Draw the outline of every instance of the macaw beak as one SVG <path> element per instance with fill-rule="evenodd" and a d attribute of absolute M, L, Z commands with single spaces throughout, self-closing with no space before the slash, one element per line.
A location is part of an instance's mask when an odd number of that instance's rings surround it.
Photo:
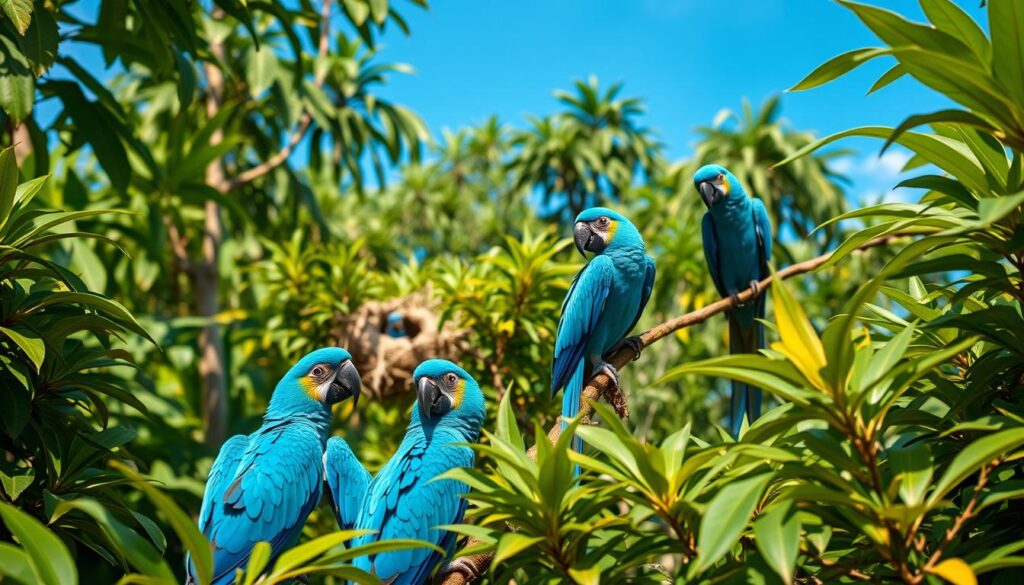
<path fill-rule="evenodd" d="M 587 223 L 580 221 L 575 224 L 574 229 L 574 242 L 577 249 L 582 256 L 586 257 L 586 251 L 598 253 L 602 252 L 606 246 L 604 239 L 597 235 Z"/>
<path fill-rule="evenodd" d="M 339 365 L 327 394 L 327 402 L 330 406 L 349 398 L 353 398 L 353 407 L 357 406 L 359 397 L 361 392 L 361 378 L 357 370 L 350 360 L 346 360 Z"/>
<path fill-rule="evenodd" d="M 724 197 L 724 193 L 720 187 L 711 181 L 703 181 L 698 185 L 698 189 L 704 202 L 709 209 Z"/>
<path fill-rule="evenodd" d="M 435 416 L 441 416 L 448 412 L 451 408 L 451 399 L 443 393 L 441 389 L 434 380 L 426 376 L 422 376 L 417 383 L 417 397 L 421 418 L 425 420 L 429 420 Z"/>

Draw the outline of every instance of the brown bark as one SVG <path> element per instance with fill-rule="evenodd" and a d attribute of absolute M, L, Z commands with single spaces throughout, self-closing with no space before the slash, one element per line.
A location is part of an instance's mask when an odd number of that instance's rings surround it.
<path fill-rule="evenodd" d="M 731 298 L 724 298 L 702 308 L 669 320 L 650 329 L 639 336 L 643 349 L 681 329 L 704 322 L 711 317 L 731 309 L 733 304 Z M 472 582 L 487 571 L 493 557 L 493 553 L 478 553 L 455 561 L 443 568 L 436 581 L 445 585 L 464 585 Z M 615 388 L 607 374 L 599 373 L 590 380 L 583 391 L 579 416 L 587 417 L 593 410 L 592 403 L 603 397 L 610 398 Z M 788 278 L 813 271 L 831 258 L 832 252 L 789 266 L 759 282 L 759 290 L 762 295 L 774 280 Z M 605 356 L 607 361 L 620 370 L 638 357 L 628 346 L 623 346 L 611 356 Z M 896 234 L 869 241 L 857 249 L 862 250 L 886 245 L 902 235 Z M 552 426 L 548 433 L 549 440 L 554 444 L 563 432 L 559 422 Z M 737 296 L 740 303 L 747 303 L 756 296 L 753 289 L 746 289 Z M 527 451 L 530 459 L 536 459 L 536 446 Z M 471 539 L 467 546 L 477 543 Z"/>

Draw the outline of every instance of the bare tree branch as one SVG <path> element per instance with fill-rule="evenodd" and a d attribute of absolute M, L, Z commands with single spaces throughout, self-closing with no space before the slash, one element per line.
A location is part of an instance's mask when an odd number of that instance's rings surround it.
<path fill-rule="evenodd" d="M 659 324 L 640 335 L 641 349 L 645 348 L 677 331 L 703 322 L 715 315 L 730 310 L 734 304 L 730 298 L 724 298 L 709 305 Z M 446 585 L 463 585 L 471 583 L 486 572 L 493 557 L 493 553 L 479 553 L 457 559 L 442 569 L 436 582 Z M 599 373 L 591 379 L 583 390 L 579 416 L 588 416 L 593 410 L 592 403 L 603 397 L 607 399 L 615 388 L 607 374 Z M 760 281 L 759 291 L 762 295 L 773 281 L 811 272 L 829 260 L 833 251 L 806 261 L 791 265 Z M 620 370 L 638 357 L 629 347 L 624 345 L 614 354 L 607 361 Z M 866 242 L 859 247 L 859 251 L 887 245 L 904 234 L 893 234 Z M 552 443 L 556 443 L 562 432 L 562 426 L 559 421 L 549 430 L 548 436 Z M 737 296 L 740 303 L 747 303 L 757 296 L 753 289 L 746 289 Z M 536 459 L 536 446 L 527 451 L 531 459 Z M 473 546 L 477 542 L 471 539 L 466 546 Z"/>

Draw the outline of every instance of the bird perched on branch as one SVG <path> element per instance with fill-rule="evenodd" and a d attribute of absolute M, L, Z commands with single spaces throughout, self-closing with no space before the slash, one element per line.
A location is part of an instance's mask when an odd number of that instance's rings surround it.
<path fill-rule="evenodd" d="M 354 544 L 361 545 L 389 539 L 415 539 L 434 544 L 446 554 L 425 547 L 384 552 L 355 559 L 355 565 L 374 574 L 384 582 L 394 585 L 418 585 L 425 583 L 436 566 L 454 550 L 456 534 L 439 527 L 461 522 L 467 505 L 462 496 L 469 489 L 463 482 L 438 477 L 453 469 L 473 466 L 475 452 L 466 444 L 478 441 L 485 414 L 484 397 L 476 381 L 464 370 L 452 362 L 434 359 L 425 361 L 416 368 L 413 375 L 417 398 L 405 436 L 397 451 L 370 483 L 354 521 L 355 529 L 375 531 L 357 538 Z M 336 459 L 329 448 L 326 461 L 329 477 L 367 477 L 359 462 L 345 454 Z M 344 526 L 351 519 L 339 516 L 339 524 Z M 345 509 L 345 502 L 335 502 L 335 509 Z"/>
<path fill-rule="evenodd" d="M 324 476 L 322 461 L 333 405 L 351 397 L 357 403 L 361 387 L 361 380 L 348 352 L 340 347 L 317 349 L 302 358 L 284 375 L 275 388 L 260 428 L 251 435 L 235 435 L 223 445 L 210 471 L 198 520 L 199 528 L 210 541 L 213 549 L 213 585 L 234 584 L 236 569 L 245 569 L 255 543 L 266 540 L 271 546 L 270 566 L 283 551 L 294 544 L 310 512 L 320 501 Z M 193 562 L 186 561 L 187 584 L 198 583 Z"/>
<path fill-rule="evenodd" d="M 748 196 L 738 179 L 724 167 L 712 164 L 701 167 L 694 176 L 694 183 L 708 209 L 702 220 L 702 235 L 704 254 L 714 283 L 719 295 L 732 297 L 734 308 L 728 313 L 730 353 L 754 353 L 765 346 L 763 325 L 756 320 L 765 316 L 765 296 L 760 296 L 758 282 L 769 275 L 768 264 L 771 258 L 773 232 L 765 207 L 760 200 Z M 733 437 L 738 436 L 745 416 L 751 424 L 761 415 L 761 390 L 748 384 L 733 381 L 730 402 L 730 427 Z M 748 288 L 753 288 L 756 298 L 745 304 L 739 303 L 737 295 Z"/>
<path fill-rule="evenodd" d="M 637 323 L 651 295 L 656 271 L 654 259 L 646 255 L 643 238 L 634 225 L 625 217 L 610 209 L 596 207 L 585 210 L 578 215 L 574 227 L 574 241 L 579 252 L 586 258 L 588 252 L 595 255 L 576 276 L 563 302 L 556 337 L 551 388 L 553 395 L 564 388 L 562 411 L 563 423 L 578 414 L 583 386 L 589 378 L 599 372 L 607 373 L 618 387 L 619 377 L 616 367 L 605 361 L 604 356 L 625 342 L 638 354 L 641 348 L 639 337 L 624 338 Z M 581 444 L 577 438 L 573 443 L 576 450 L 580 452 Z"/>

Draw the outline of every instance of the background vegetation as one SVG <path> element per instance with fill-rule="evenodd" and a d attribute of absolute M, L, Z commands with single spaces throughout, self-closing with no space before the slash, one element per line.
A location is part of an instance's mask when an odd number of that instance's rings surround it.
<path fill-rule="evenodd" d="M 812 89 L 876 57 L 895 62 L 872 91 L 906 75 L 948 97 L 955 107 L 935 113 L 911 113 L 900 128 L 865 127 L 820 140 L 779 120 L 779 100 L 722 113 L 704 130 L 693 160 L 667 161 L 629 88 L 581 78 L 557 94 L 559 113 L 525 120 L 518 131 L 499 119 L 432 138 L 415 112 L 377 96 L 378 88 L 407 67 L 385 62 L 375 42 L 384 29 L 408 30 L 403 15 L 425 3 L 372 0 L 274 2 L 101 0 L 93 19 L 82 21 L 60 0 L 1 0 L 0 5 L 0 308 L 0 574 L 12 583 L 176 582 L 186 547 L 204 564 L 202 539 L 192 523 L 212 457 L 226 436 L 255 429 L 278 375 L 309 348 L 337 342 L 346 318 L 372 302 L 415 297 L 460 334 L 449 354 L 483 380 L 492 409 L 481 465 L 458 475 L 475 488 L 465 532 L 496 557 L 484 579 L 494 582 L 890 582 L 1017 583 L 1022 575 L 1024 400 L 1024 8 L 1012 0 L 989 1 L 989 35 L 949 0 L 921 0 L 928 24 L 841 0 L 880 40 L 880 46 L 854 50 L 823 64 L 793 89 Z M 578 457 L 543 439 L 558 413 L 546 390 L 559 303 L 579 262 L 564 236 L 577 209 L 598 203 L 620 207 L 640 226 L 660 268 L 656 291 L 641 328 L 716 301 L 695 228 L 703 211 L 689 180 L 696 166 L 712 160 L 730 166 L 767 204 L 779 235 L 779 266 L 839 249 L 817 273 L 772 288 L 773 347 L 760 356 L 723 357 L 724 319 L 714 319 L 659 342 L 623 373 L 632 411 L 628 421 L 599 408 L 600 425 L 578 428 L 589 449 Z M 871 136 L 909 148 L 920 200 L 854 210 L 823 146 L 848 135 Z M 335 427 L 374 469 L 390 456 L 404 428 L 411 395 L 399 394 L 339 409 Z M 302 570 L 328 581 L 353 577 L 334 520 L 320 510 L 305 527 L 303 546 L 262 579 L 274 583 Z M 736 443 L 720 429 L 728 377 L 753 381 L 773 396 L 772 409 Z M 108 69 L 92 72 L 76 61 L 74 46 L 99 46 Z M 854 254 L 859 244 L 890 236 L 889 246 Z M 587 472 L 579 485 L 571 480 L 574 461 Z M 253 583 L 265 566 L 256 561 L 245 582 Z M 58 113 L 41 121 L 43 103 Z"/>

